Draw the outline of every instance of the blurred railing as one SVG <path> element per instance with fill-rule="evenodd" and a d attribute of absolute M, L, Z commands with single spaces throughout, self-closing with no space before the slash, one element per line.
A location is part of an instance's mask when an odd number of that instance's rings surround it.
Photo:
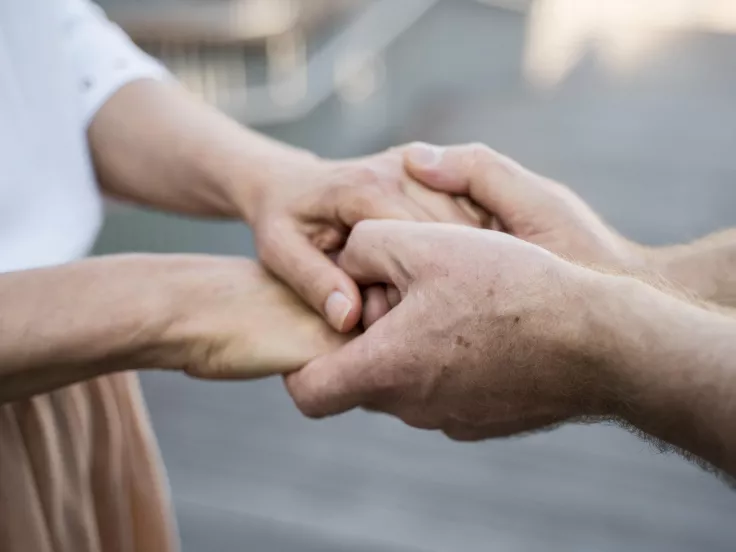
<path fill-rule="evenodd" d="M 302 118 L 335 93 L 348 101 L 358 101 L 370 95 L 381 84 L 383 59 L 387 48 L 435 4 L 437 0 L 162 0 L 102 0 L 102 4 L 111 18 L 116 21 L 145 49 L 162 60 L 190 89 L 234 116 L 251 124 L 260 125 L 291 121 Z"/>
<path fill-rule="evenodd" d="M 290 31 L 297 27 L 308 31 L 322 22 L 342 13 L 366 5 L 366 0 L 312 0 L 308 1 L 288 0 L 102 0 L 109 15 L 121 24 L 132 37 L 143 42 L 164 42 L 172 44 L 253 44 Z"/>

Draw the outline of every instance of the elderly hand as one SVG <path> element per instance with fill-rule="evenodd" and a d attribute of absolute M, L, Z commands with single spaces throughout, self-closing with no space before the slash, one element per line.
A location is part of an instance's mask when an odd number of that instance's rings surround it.
<path fill-rule="evenodd" d="M 483 145 L 475 144 L 443 148 L 422 144 L 413 144 L 404 150 L 407 171 L 415 178 L 433 189 L 451 194 L 467 196 L 489 212 L 505 231 L 512 235 L 582 264 L 617 270 L 636 271 L 643 268 L 646 256 L 644 248 L 625 239 L 601 221 L 588 205 L 567 187 L 529 171 L 512 160 Z"/>
<path fill-rule="evenodd" d="M 359 406 L 391 413 L 414 427 L 442 430 L 455 439 L 475 439 L 505 435 L 556 423 L 576 416 L 601 414 L 600 393 L 605 378 L 598 364 L 588 312 L 600 294 L 597 283 L 603 275 L 565 261 L 538 247 L 499 232 L 448 225 L 382 221 L 361 222 L 354 230 L 338 262 L 344 271 L 362 285 L 381 283 L 395 286 L 401 294 L 401 302 L 354 341 L 309 363 L 305 368 L 287 377 L 287 386 L 298 407 L 307 415 L 317 417 L 336 414 Z"/>

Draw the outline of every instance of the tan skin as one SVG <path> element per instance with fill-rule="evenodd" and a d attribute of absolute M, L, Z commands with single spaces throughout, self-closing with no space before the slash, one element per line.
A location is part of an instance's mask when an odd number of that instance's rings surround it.
<path fill-rule="evenodd" d="M 445 225 L 371 221 L 357 225 L 340 259 L 341 267 L 363 284 L 383 283 L 398 287 L 402 301 L 355 340 L 286 377 L 294 401 L 307 416 L 322 417 L 360 406 L 393 414 L 412 426 L 443 431 L 458 440 L 473 440 L 515 434 L 582 417 L 620 419 L 700 457 L 731 474 L 736 474 L 736 413 L 732 398 L 736 393 L 736 344 L 736 319 L 692 305 L 630 277 L 606 274 L 570 263 L 537 246 L 502 233 Z"/>
<path fill-rule="evenodd" d="M 701 301 L 707 299 L 728 303 L 734 291 L 730 274 L 735 242 L 725 233 L 690 246 L 651 251 L 628 241 L 612 231 L 569 189 L 535 175 L 487 148 L 475 145 L 427 150 L 426 145 L 405 149 L 407 168 L 413 176 L 440 191 L 468 195 L 499 221 L 506 233 L 452 227 L 381 221 L 361 223 L 352 233 L 339 265 L 360 283 L 395 285 L 401 294 L 393 309 L 376 318 L 366 333 L 286 378 L 289 390 L 304 414 L 321 418 L 359 406 L 393 414 L 413 426 L 441 430 L 457 440 L 473 440 L 513 434 L 583 417 L 620 420 L 736 476 L 736 410 L 735 320 L 729 311 Z M 690 290 L 688 297 L 675 288 L 664 292 L 631 276 L 614 274 L 621 271 L 648 277 L 659 272 Z M 709 270 L 688 282 L 697 264 Z M 703 299 L 693 304 L 693 292 Z"/>
<path fill-rule="evenodd" d="M 662 278 L 703 300 L 729 307 L 736 306 L 736 230 L 722 231 L 690 244 L 658 248 L 645 247 L 624 238 L 604 223 L 591 208 L 568 187 L 532 172 L 510 159 L 481 144 L 440 148 L 424 144 L 416 144 L 405 149 L 406 169 L 413 177 L 436 190 L 467 197 L 484 206 L 503 229 L 512 235 L 540 246 L 575 262 L 611 271 L 621 271 L 647 277 Z"/>

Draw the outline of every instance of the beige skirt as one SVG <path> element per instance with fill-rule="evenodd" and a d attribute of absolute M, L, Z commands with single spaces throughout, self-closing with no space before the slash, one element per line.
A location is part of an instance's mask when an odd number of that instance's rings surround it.
<path fill-rule="evenodd" d="M 144 404 L 137 377 L 133 372 L 100 378 L 16 403 L 0 405 L 0 552 L 168 552 L 178 550 L 168 491 L 160 458 Z"/>

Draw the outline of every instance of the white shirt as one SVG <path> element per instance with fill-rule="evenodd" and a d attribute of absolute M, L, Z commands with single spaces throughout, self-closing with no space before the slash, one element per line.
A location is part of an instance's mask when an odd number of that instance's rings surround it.
<path fill-rule="evenodd" d="M 137 49 L 118 27 L 108 21 L 100 9 L 87 0 L 0 0 L 0 272 L 63 263 L 86 254 L 91 247 L 102 220 L 102 204 L 91 163 L 85 129 L 100 106 L 124 84 L 139 78 L 160 78 L 166 73 L 160 64 Z"/>

